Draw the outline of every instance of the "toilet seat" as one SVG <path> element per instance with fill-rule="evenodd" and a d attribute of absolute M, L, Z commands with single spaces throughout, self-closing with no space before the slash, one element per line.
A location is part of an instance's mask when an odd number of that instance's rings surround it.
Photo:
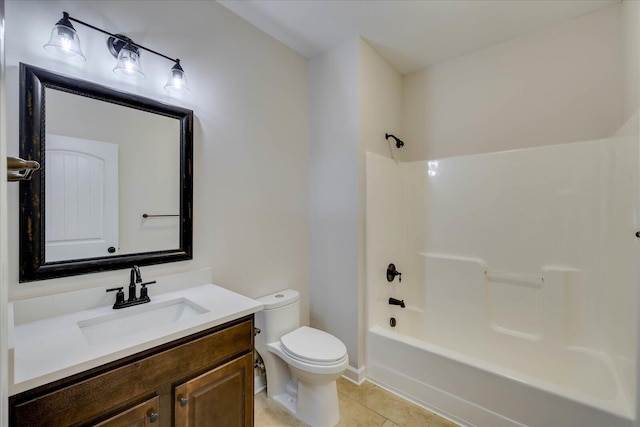
<path fill-rule="evenodd" d="M 304 326 L 284 335 L 280 338 L 281 348 L 288 356 L 301 362 L 317 365 L 334 365 L 343 361 L 347 356 L 346 346 L 337 338 L 332 335 L 314 328 Z"/>

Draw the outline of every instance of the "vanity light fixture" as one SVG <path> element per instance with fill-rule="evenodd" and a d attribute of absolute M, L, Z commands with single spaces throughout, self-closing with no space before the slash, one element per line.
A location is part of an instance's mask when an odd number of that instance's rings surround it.
<path fill-rule="evenodd" d="M 107 45 L 110 52 L 117 60 L 116 65 L 113 70 L 116 75 L 127 77 L 145 77 L 140 64 L 140 51 L 144 50 L 172 61 L 174 64 L 170 71 L 168 80 L 164 87 L 168 92 L 179 91 L 189 91 L 186 76 L 180 64 L 180 60 L 165 55 L 136 43 L 130 38 L 120 34 L 113 34 L 70 16 L 67 12 L 63 12 L 63 17 L 55 25 L 48 43 L 44 45 L 46 50 L 61 54 L 69 59 L 85 61 L 85 57 L 81 51 L 79 37 L 71 22 L 75 22 L 102 33 L 108 35 Z"/>
<path fill-rule="evenodd" d="M 85 61 L 86 59 L 82 52 L 80 45 L 80 41 L 76 31 L 70 21 L 68 13 L 63 12 L 63 16 L 55 25 L 52 31 L 49 42 L 43 46 L 44 48 L 49 51 L 61 54 L 70 60 L 79 61 Z"/>
<path fill-rule="evenodd" d="M 187 81 L 185 73 L 180 64 L 180 60 L 178 58 L 175 65 L 171 68 L 167 82 L 164 87 L 166 91 L 181 91 L 183 90 L 190 91 L 187 85 Z"/>
<path fill-rule="evenodd" d="M 141 68 L 139 50 L 128 37 L 125 44 L 119 48 L 119 51 L 116 56 L 117 60 L 116 66 L 114 67 L 113 72 L 117 75 L 125 77 L 139 77 L 146 78 Z M 114 43 L 116 39 L 112 40 L 111 36 L 109 47 Z"/>

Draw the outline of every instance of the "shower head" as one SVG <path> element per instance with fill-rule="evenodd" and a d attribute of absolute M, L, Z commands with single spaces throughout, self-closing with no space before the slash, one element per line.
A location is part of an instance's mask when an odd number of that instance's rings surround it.
<path fill-rule="evenodd" d="M 401 148 L 404 146 L 404 142 L 395 136 L 391 134 L 386 133 L 384 138 L 388 140 L 391 136 L 391 138 L 395 139 L 397 148 Z"/>

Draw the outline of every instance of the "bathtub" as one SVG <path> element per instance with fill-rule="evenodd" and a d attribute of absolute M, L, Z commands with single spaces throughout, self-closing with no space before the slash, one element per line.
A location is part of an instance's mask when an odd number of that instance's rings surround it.
<path fill-rule="evenodd" d="M 409 310 L 406 315 L 400 312 L 395 315 L 397 328 L 378 326 L 370 328 L 367 335 L 368 356 L 367 365 L 367 377 L 374 382 L 463 425 L 495 427 L 504 426 L 577 427 L 596 427 L 633 426 L 633 420 L 613 369 L 607 361 L 594 355 L 576 351 L 574 363 L 565 363 L 568 373 L 565 378 L 579 379 L 583 370 L 588 369 L 598 372 L 597 379 L 580 385 L 579 381 L 554 382 L 508 368 L 503 357 L 499 364 L 473 356 L 474 352 L 455 351 L 421 338 L 398 332 L 409 328 L 411 317 L 417 315 Z"/>
<path fill-rule="evenodd" d="M 637 239 L 628 232 L 636 229 L 635 214 L 638 210 L 638 142 L 637 138 L 602 140 L 402 164 L 368 152 L 366 168 L 366 375 L 369 380 L 463 425 L 486 427 L 511 426 L 554 427 L 636 427 L 638 290 Z M 402 273 L 402 280 L 387 281 L 386 269 L 390 262 Z M 391 297 L 405 301 L 406 309 L 388 303 Z"/>
<path fill-rule="evenodd" d="M 413 258 L 410 271 L 423 285 L 419 286 L 409 283 L 386 284 L 378 294 L 370 295 L 370 305 L 374 310 L 367 336 L 367 376 L 373 381 L 464 425 L 486 426 L 595 427 L 634 426 L 634 410 L 611 354 L 577 344 L 566 307 L 572 307 L 571 290 L 585 282 L 585 272 L 577 269 L 549 265 L 542 268 L 538 276 L 495 271 L 483 259 L 438 253 L 418 253 Z M 388 305 L 388 295 L 405 300 L 406 308 Z"/>

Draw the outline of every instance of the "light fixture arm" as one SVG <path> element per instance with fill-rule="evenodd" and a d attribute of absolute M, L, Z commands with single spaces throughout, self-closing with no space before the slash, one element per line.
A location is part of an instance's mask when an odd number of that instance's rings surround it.
<path fill-rule="evenodd" d="M 122 35 L 114 34 L 82 21 L 70 16 L 67 12 L 63 12 L 63 16 L 69 20 L 85 26 L 102 33 L 121 41 L 125 42 L 129 42 L 135 47 L 165 58 L 175 63 L 179 63 L 179 59 L 175 59 L 151 49 L 148 48 L 134 42 L 130 39 L 124 39 Z"/>

